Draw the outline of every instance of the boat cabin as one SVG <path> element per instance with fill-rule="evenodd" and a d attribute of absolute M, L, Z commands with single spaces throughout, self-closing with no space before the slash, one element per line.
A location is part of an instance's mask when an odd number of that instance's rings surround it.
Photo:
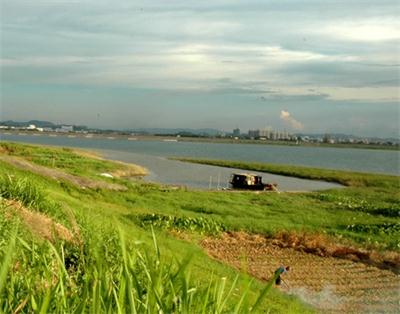
<path fill-rule="evenodd" d="M 232 188 L 239 189 L 264 190 L 265 186 L 262 181 L 262 177 L 258 175 L 243 173 L 238 174 L 234 173 L 231 177 L 230 183 Z"/>

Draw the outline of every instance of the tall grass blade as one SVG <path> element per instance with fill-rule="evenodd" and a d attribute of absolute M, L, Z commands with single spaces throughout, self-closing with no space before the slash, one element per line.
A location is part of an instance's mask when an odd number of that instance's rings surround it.
<path fill-rule="evenodd" d="M 265 296 L 272 287 L 276 279 L 278 278 L 279 274 L 280 273 L 276 273 L 273 277 L 266 285 L 265 287 L 261 292 L 254 305 L 252 306 L 251 311 L 254 312 L 256 311 L 265 297 Z"/>
<path fill-rule="evenodd" d="M 42 314 L 46 314 L 48 310 L 50 304 L 51 296 L 51 287 L 49 286 L 46 290 L 46 294 L 41 306 L 39 313 Z"/>
<path fill-rule="evenodd" d="M 1 261 L 0 272 L 0 296 L 6 284 L 7 280 L 6 281 L 7 276 L 13 257 L 13 255 L 15 247 L 17 232 L 17 228 L 15 228 L 15 229 L 12 235 L 11 235 L 9 243 L 4 255 Z"/>
<path fill-rule="evenodd" d="M 238 275 L 237 275 L 234 280 L 229 291 L 228 292 L 224 297 L 224 300 L 220 305 L 219 311 L 220 309 L 221 313 L 225 306 L 227 301 L 228 301 L 232 294 L 237 284 L 239 277 Z"/>
<path fill-rule="evenodd" d="M 237 314 L 241 312 L 242 305 L 246 299 L 250 290 L 252 282 L 251 280 L 250 280 L 245 290 L 241 293 L 241 297 L 239 301 L 236 305 L 234 309 L 233 314 Z M 246 309 L 247 311 L 249 310 L 247 309 Z"/>

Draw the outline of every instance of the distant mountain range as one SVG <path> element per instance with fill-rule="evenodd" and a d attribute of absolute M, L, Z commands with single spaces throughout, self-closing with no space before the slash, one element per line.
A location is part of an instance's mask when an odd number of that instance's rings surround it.
<path fill-rule="evenodd" d="M 10 126 L 17 127 L 27 127 L 30 125 L 35 125 L 36 127 L 43 128 L 48 128 L 55 129 L 60 127 L 63 125 L 67 125 L 65 124 L 55 124 L 51 122 L 47 121 L 37 120 L 32 120 L 20 122 L 11 120 L 6 120 L 8 121 L 0 121 L 0 125 L 7 126 L 12 127 Z M 81 126 L 75 125 L 73 126 L 77 129 L 87 129 L 87 127 L 85 126 Z"/>
<path fill-rule="evenodd" d="M 21 127 L 26 127 L 30 125 L 35 125 L 36 127 L 47 128 L 45 127 L 51 128 L 55 128 L 58 126 L 57 125 L 53 123 L 48 121 L 32 120 L 25 122 L 19 122 L 11 120 L 6 120 L 8 121 L 2 121 L 1 120 L 0 125 L 8 126 Z"/>
<path fill-rule="evenodd" d="M 124 132 L 144 134 L 160 134 L 165 135 L 170 134 L 195 135 L 199 136 L 203 135 L 212 136 L 223 134 L 224 132 L 216 129 L 208 128 L 197 129 L 185 128 L 139 128 L 133 129 L 124 130 Z M 48 121 L 36 120 L 32 120 L 21 122 L 10 120 L 6 121 L 0 121 L 0 125 L 6 126 L 23 127 L 27 127 L 30 125 L 34 125 L 40 128 L 50 128 L 54 129 L 66 124 L 56 124 Z M 74 126 L 75 128 L 80 129 L 85 129 L 99 131 L 118 131 L 116 130 L 93 128 L 89 128 L 85 126 Z"/>

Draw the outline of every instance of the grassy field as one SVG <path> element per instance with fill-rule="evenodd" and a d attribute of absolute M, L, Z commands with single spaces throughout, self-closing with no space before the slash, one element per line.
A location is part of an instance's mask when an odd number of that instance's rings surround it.
<path fill-rule="evenodd" d="M 0 312 L 101 312 L 226 313 L 237 312 L 304 313 L 313 311 L 294 297 L 282 294 L 268 283 L 258 281 L 208 257 L 198 243 L 206 236 L 216 236 L 225 231 L 243 231 L 271 236 L 283 231 L 324 234 L 339 242 L 382 251 L 388 250 L 399 251 L 399 177 L 293 167 L 213 161 L 195 161 L 200 162 L 337 182 L 347 185 L 345 189 L 300 194 L 209 191 L 195 191 L 151 184 L 132 178 L 132 171 L 124 171 L 126 166 L 77 153 L 71 149 L 43 147 L 1 142 L 0 156 L 27 160 L 33 165 L 43 166 L 110 184 L 117 184 L 126 188 L 117 192 L 104 185 L 100 188 L 84 188 L 68 180 L 51 178 L 16 166 L 0 158 Z M 53 234 L 47 238 L 30 224 L 34 219 L 27 212 L 36 213 L 35 219 L 50 219 L 54 224 L 47 221 Z M 100 173 L 117 171 L 130 175 L 111 178 L 101 177 Z M 60 224 L 70 231 L 68 237 L 58 238 Z"/>
<path fill-rule="evenodd" d="M 309 179 L 321 180 L 343 184 L 346 188 L 311 193 L 293 194 L 263 194 L 266 200 L 264 205 L 269 205 L 277 210 L 279 214 L 275 217 L 282 221 L 280 223 L 271 221 L 272 217 L 267 218 L 270 227 L 297 229 L 302 229 L 310 231 L 321 231 L 356 241 L 363 246 L 373 246 L 385 249 L 400 250 L 399 234 L 400 202 L 400 177 L 395 176 L 313 168 L 283 165 L 256 163 L 248 163 L 229 161 L 207 160 L 184 158 L 178 158 L 182 161 L 242 169 L 252 171 L 257 171 Z M 271 230 L 265 229 L 263 230 L 253 230 L 259 232 L 267 232 Z M 248 215 L 252 215 L 251 211 Z"/>

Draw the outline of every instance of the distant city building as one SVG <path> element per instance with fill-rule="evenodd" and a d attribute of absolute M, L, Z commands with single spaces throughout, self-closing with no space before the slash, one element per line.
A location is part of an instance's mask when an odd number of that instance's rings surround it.
<path fill-rule="evenodd" d="M 57 132 L 64 133 L 73 132 L 74 129 L 73 126 L 66 125 L 62 125 L 61 127 L 56 129 L 55 131 Z"/>
<path fill-rule="evenodd" d="M 270 128 L 267 128 L 259 130 L 259 137 L 263 137 L 267 139 L 271 139 L 271 137 L 273 132 Z"/>
<path fill-rule="evenodd" d="M 335 139 L 334 138 L 333 139 L 331 135 L 327 134 L 325 134 L 322 140 L 323 143 L 333 144 L 335 143 Z"/>
<path fill-rule="evenodd" d="M 279 131 L 273 130 L 270 128 L 266 128 L 264 129 L 249 130 L 248 133 L 248 137 L 253 138 L 267 140 L 265 139 L 272 140 L 289 140 L 293 137 L 285 130 L 286 131 Z"/>
<path fill-rule="evenodd" d="M 260 137 L 260 131 L 258 130 L 249 130 L 248 132 L 248 136 L 251 138 L 256 138 Z"/>
<path fill-rule="evenodd" d="M 240 129 L 239 128 L 235 128 L 233 131 L 233 136 L 235 137 L 239 137 L 240 135 Z"/>

